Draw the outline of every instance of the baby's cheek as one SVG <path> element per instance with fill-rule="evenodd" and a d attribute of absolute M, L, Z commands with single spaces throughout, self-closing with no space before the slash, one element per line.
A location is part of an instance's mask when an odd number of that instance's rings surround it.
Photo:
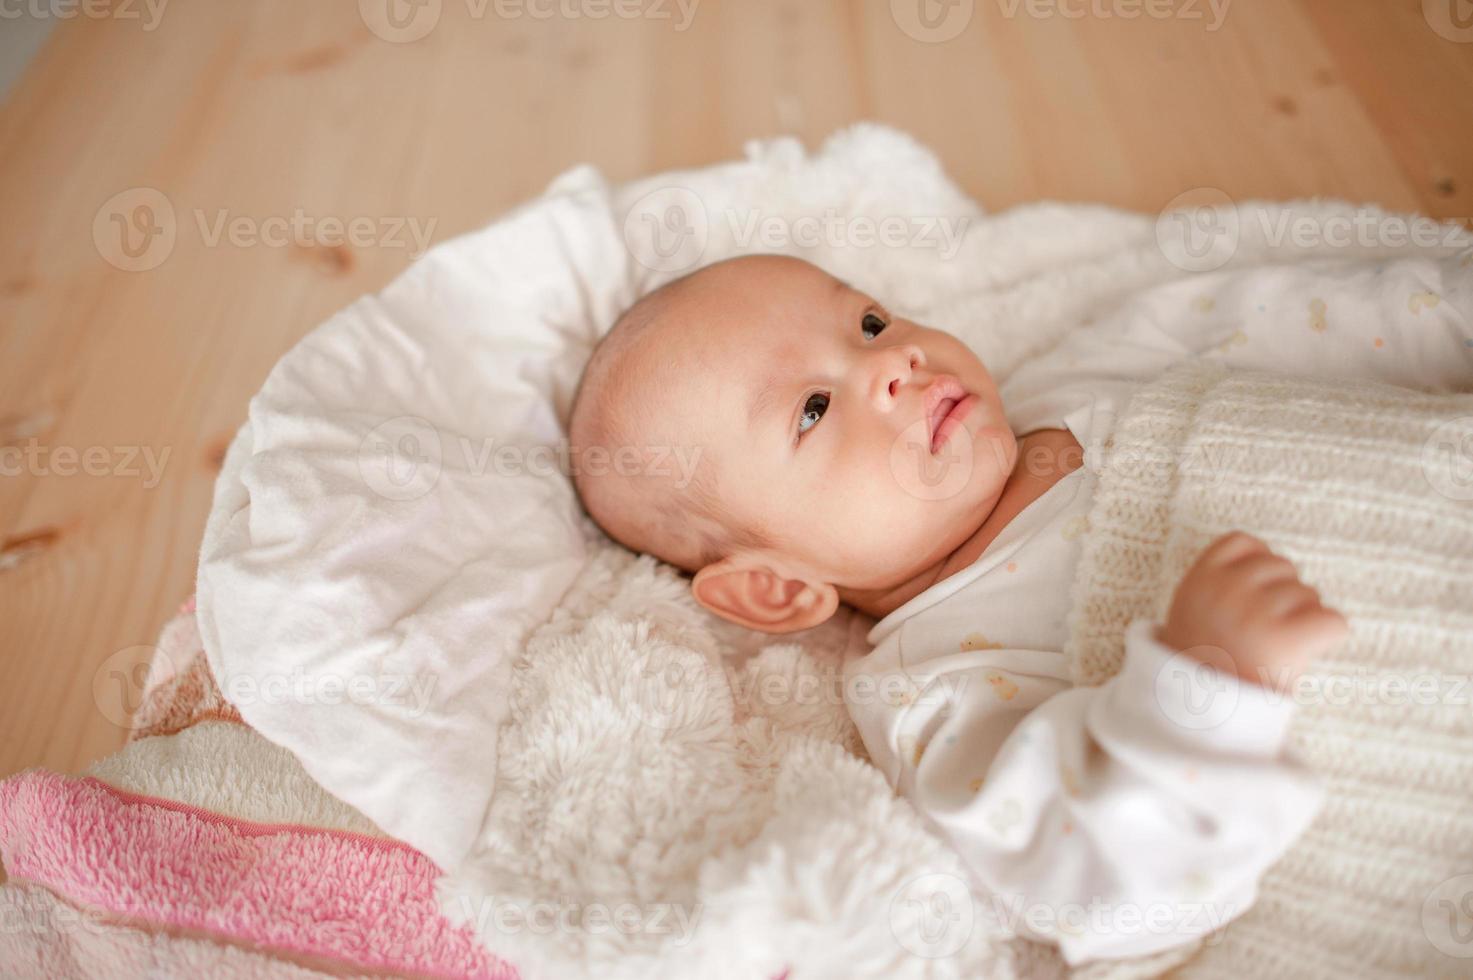
<path fill-rule="evenodd" d="M 866 504 L 864 512 L 852 512 L 843 526 L 833 529 L 829 554 L 834 557 L 836 569 L 856 581 L 862 580 L 874 586 L 889 585 L 918 572 L 917 566 L 929 560 L 931 552 L 947 524 L 938 522 L 912 499 L 892 500 L 876 495 L 875 500 Z"/>

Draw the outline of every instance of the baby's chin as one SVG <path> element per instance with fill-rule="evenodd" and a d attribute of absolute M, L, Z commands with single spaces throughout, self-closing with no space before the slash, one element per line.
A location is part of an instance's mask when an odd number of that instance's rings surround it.
<path fill-rule="evenodd" d="M 939 501 L 935 520 L 919 523 L 926 530 L 915 535 L 909 553 L 917 556 L 913 564 L 923 570 L 945 560 L 969 541 L 983 528 L 998 506 L 1016 458 L 1016 445 L 1009 432 L 1006 447 L 999 446 L 999 452 L 1007 451 L 996 474 L 991 472 L 951 500 Z"/>

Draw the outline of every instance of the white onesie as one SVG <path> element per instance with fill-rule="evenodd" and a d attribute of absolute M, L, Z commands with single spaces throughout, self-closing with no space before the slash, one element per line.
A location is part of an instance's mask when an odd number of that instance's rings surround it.
<path fill-rule="evenodd" d="M 1015 434 L 1066 426 L 1086 450 L 1086 464 L 1055 484 L 1009 523 L 975 563 L 898 607 L 870 630 L 874 651 L 845 665 L 849 708 L 875 765 L 959 851 L 997 915 L 1021 935 L 1058 945 L 1069 964 L 1155 952 L 1206 934 L 1246 911 L 1256 897 L 1258 879 L 1311 823 L 1324 797 L 1320 779 L 1284 748 L 1295 705 L 1292 698 L 1208 669 L 1154 641 L 1155 624 L 1141 619 L 1129 626 L 1123 671 L 1099 688 L 1073 688 L 1064 649 L 1070 591 L 1097 477 L 1095 454 L 1134 389 L 1193 355 L 1238 368 L 1379 381 L 1430 390 L 1473 390 L 1473 252 L 1449 259 L 1271 268 L 1203 276 L 1156 288 L 1096 325 L 1079 327 L 1060 347 L 1020 368 L 1000 390 Z M 1210 686 L 1233 711 L 1202 714 Z"/>

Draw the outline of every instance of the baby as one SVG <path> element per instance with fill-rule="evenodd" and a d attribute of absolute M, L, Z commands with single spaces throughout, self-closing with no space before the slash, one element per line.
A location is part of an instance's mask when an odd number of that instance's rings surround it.
<path fill-rule="evenodd" d="M 1321 782 L 1284 748 L 1294 703 L 1286 694 L 1300 671 L 1346 636 L 1348 624 L 1263 543 L 1241 532 L 1214 541 L 1179 583 L 1165 621 L 1130 625 L 1123 671 L 1099 688 L 1072 687 L 1064 649 L 1069 590 L 1097 474 L 1083 464 L 1085 446 L 1099 445 L 1132 391 L 1183 358 L 1204 354 L 1230 366 L 1451 388 L 1473 377 L 1467 320 L 1449 310 L 1417 329 L 1379 321 L 1376 341 L 1328 350 L 1314 330 L 1241 345 L 1232 315 L 1172 325 L 1138 312 L 1076 331 L 1059 348 L 1019 369 L 1001 390 L 973 351 L 952 335 L 898 317 L 873 298 L 797 259 L 755 255 L 707 266 L 643 298 L 622 316 L 592 356 L 572 409 L 571 443 L 649 461 L 678 448 L 698 454 L 694 478 L 682 482 L 657 466 L 575 474 L 588 513 L 617 541 L 688 570 L 695 600 L 729 621 L 776 634 L 817 626 L 845 603 L 880 620 L 868 635 L 874 651 L 845 665 L 848 706 L 874 763 L 954 845 L 980 883 L 1010 906 L 1022 935 L 1058 945 L 1069 964 L 1161 951 L 1207 933 L 1248 909 L 1261 876 L 1309 825 L 1322 801 Z M 1188 725 L 1203 684 L 1234 687 L 1238 706 L 1221 725 Z M 1186 683 L 1159 683 L 1173 668 Z M 1383 340 L 1402 356 L 1381 355 Z"/>

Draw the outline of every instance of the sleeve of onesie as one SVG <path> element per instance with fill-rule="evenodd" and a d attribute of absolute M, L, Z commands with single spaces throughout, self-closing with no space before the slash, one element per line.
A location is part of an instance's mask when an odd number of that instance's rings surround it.
<path fill-rule="evenodd" d="M 1202 665 L 1156 642 L 1154 624 L 1140 619 L 1129 628 L 1122 672 L 1099 687 L 1074 687 L 1048 672 L 1019 669 L 1050 653 L 996 650 L 941 664 L 898 709 L 855 713 L 875 762 L 951 842 L 988 893 L 981 898 L 1018 934 L 1058 945 L 1069 964 L 1152 953 L 1204 936 L 1247 910 L 1256 897 L 1258 880 L 1309 825 L 1323 801 L 1322 779 L 1284 748 L 1294 706 L 1292 699 Z"/>

